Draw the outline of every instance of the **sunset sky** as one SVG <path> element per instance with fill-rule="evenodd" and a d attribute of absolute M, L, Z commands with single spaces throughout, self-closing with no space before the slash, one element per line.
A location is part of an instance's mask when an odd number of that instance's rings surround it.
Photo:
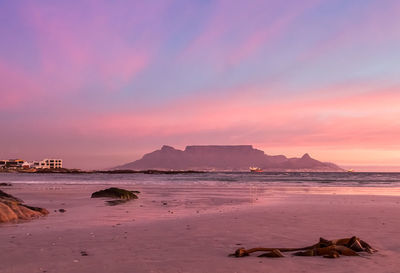
<path fill-rule="evenodd" d="M 65 167 L 91 169 L 111 167 L 138 159 L 144 154 L 167 144 L 180 149 L 192 144 L 249 144 L 270 154 L 283 154 L 292 157 L 308 153 L 316 159 L 362 170 L 400 170 L 400 0 L 296 0 L 278 1 L 258 0 L 216 1 L 207 0 L 102 1 L 25 1 L 1 0 L 0 6 L 0 159 L 19 158 L 29 160 L 55 157 L 64 159 Z"/>

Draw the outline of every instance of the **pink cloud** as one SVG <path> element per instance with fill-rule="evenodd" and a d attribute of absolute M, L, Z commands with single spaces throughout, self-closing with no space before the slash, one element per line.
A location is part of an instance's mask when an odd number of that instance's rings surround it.
<path fill-rule="evenodd" d="M 232 65 L 236 65 L 245 60 L 251 56 L 254 55 L 267 45 L 280 37 L 284 36 L 286 31 L 297 18 L 313 7 L 319 4 L 320 0 L 310 1 L 304 2 L 290 9 L 284 14 L 280 16 L 274 21 L 270 24 L 262 29 L 256 30 L 245 39 L 243 41 L 239 46 L 235 47 L 232 51 L 228 53 L 229 63 Z"/>
<path fill-rule="evenodd" d="M 269 10 L 279 9 L 282 4 L 276 3 L 268 3 L 264 1 L 253 1 L 242 6 L 233 7 L 230 1 L 219 1 L 213 10 L 211 18 L 203 28 L 202 33 L 195 38 L 181 54 L 179 58 L 181 61 L 192 56 L 199 56 L 203 60 L 205 50 L 207 51 L 207 55 L 214 56 L 226 61 L 229 66 L 236 65 L 245 60 L 258 53 L 269 44 L 277 40 L 284 35 L 294 21 L 306 12 L 319 4 L 321 0 L 308 0 L 298 4 L 293 5 L 286 9 L 284 13 L 278 15 L 274 14 L 268 14 Z M 253 16 L 258 16 L 256 12 L 259 9 L 264 9 L 264 16 L 274 18 L 276 18 L 266 26 L 265 22 L 262 27 L 258 26 L 254 26 L 247 20 Z M 238 39 L 229 44 L 223 44 L 228 35 L 233 35 Z M 243 20 L 247 22 L 246 31 L 243 31 Z"/>
<path fill-rule="evenodd" d="M 214 7 L 211 13 L 211 19 L 207 21 L 205 25 L 201 34 L 196 37 L 180 55 L 179 59 L 184 59 L 189 56 L 197 52 L 209 47 L 209 45 L 217 41 L 228 29 L 230 24 L 228 18 L 228 14 L 225 12 L 226 8 L 226 1 L 218 1 Z"/>
<path fill-rule="evenodd" d="M 19 108 L 22 105 L 31 101 L 38 96 L 42 95 L 42 91 L 41 89 L 34 80 L 23 71 L 11 65 L 0 60 L 0 83 L 1 81 L 0 90 L 0 110 L 11 110 Z"/>
<path fill-rule="evenodd" d="M 196 135 L 205 135 L 208 131 L 211 135 L 225 134 L 228 141 L 239 143 L 256 143 L 267 146 L 273 145 L 306 146 L 369 147 L 398 146 L 395 136 L 400 132 L 400 124 L 397 120 L 400 116 L 400 111 L 397 107 L 400 103 L 400 94 L 397 87 L 382 89 L 377 87 L 374 91 L 355 94 L 340 94 L 336 97 L 334 92 L 328 97 L 313 98 L 307 97 L 291 99 L 265 100 L 257 100 L 248 93 L 238 94 L 232 97 L 204 98 L 189 98 L 160 107 L 146 110 L 122 112 L 92 117 L 78 121 L 74 121 L 74 126 L 83 130 L 82 134 L 126 138 L 132 137 L 140 138 L 156 137 L 160 139 L 168 137 L 183 138 L 190 136 L 191 142 L 196 142 Z M 333 91 L 338 87 L 332 87 Z"/>
<path fill-rule="evenodd" d="M 55 89 L 59 92 L 77 92 L 88 84 L 88 74 L 95 74 L 99 76 L 96 80 L 101 82 L 112 91 L 115 91 L 132 81 L 139 72 L 145 70 L 150 62 L 159 44 L 158 39 L 151 42 L 145 34 L 138 37 L 133 42 L 129 42 L 131 29 L 124 29 L 128 25 L 133 28 L 147 17 L 143 15 L 139 16 L 132 15 L 131 26 L 127 21 L 125 27 L 118 28 L 110 22 L 114 19 L 104 3 L 93 3 L 89 5 L 91 9 L 90 20 L 82 19 L 83 13 L 80 9 L 74 9 L 70 7 L 57 6 L 31 5 L 26 6 L 23 14 L 28 23 L 36 33 L 37 47 L 39 51 L 41 66 L 38 74 L 44 84 L 50 89 Z M 162 12 L 162 8 L 156 8 L 157 12 Z"/>
<path fill-rule="evenodd" d="M 115 91 L 119 88 L 127 84 L 135 78 L 136 74 L 144 70 L 150 62 L 150 58 L 148 52 L 138 52 L 140 51 L 126 49 L 124 53 L 112 59 L 106 64 L 100 66 L 100 72 L 102 81 L 103 80 L 110 91 Z"/>
<path fill-rule="evenodd" d="M 320 96 L 314 96 L 319 90 L 312 91 L 312 96 L 300 96 L 289 98 L 273 98 L 269 96 L 259 97 L 264 89 L 251 86 L 230 90 L 233 95 L 229 97 L 219 90 L 215 96 L 193 96 L 159 106 L 128 110 L 114 111 L 107 113 L 80 113 L 68 112 L 68 115 L 60 116 L 57 123 L 52 123 L 50 128 L 44 117 L 41 124 L 28 125 L 25 127 L 34 126 L 34 131 L 40 131 L 41 135 L 57 135 L 57 139 L 79 139 L 80 147 L 88 141 L 87 151 L 96 149 L 96 144 L 123 152 L 129 147 L 137 151 L 148 152 L 149 147 L 156 148 L 154 143 L 171 144 L 178 147 L 190 144 L 238 144 L 249 143 L 267 151 L 272 150 L 294 156 L 293 151 L 312 152 L 318 158 L 320 150 L 330 150 L 347 151 L 348 158 L 352 157 L 351 150 L 400 149 L 397 138 L 400 133 L 400 108 L 400 94 L 398 86 L 388 86 L 376 85 L 367 90 L 363 85 L 338 85 L 326 88 Z M 134 148 L 132 143 L 140 144 L 144 147 Z M 336 160 L 336 158 L 325 156 L 330 160 Z M 66 146 L 72 147 L 76 144 L 70 143 Z"/>

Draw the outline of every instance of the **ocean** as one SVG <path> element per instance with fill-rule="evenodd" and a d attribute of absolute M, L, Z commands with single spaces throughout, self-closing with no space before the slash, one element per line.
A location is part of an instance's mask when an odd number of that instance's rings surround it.
<path fill-rule="evenodd" d="M 165 184 L 172 185 L 178 185 L 182 184 L 187 185 L 221 185 L 232 186 L 236 184 L 287 186 L 311 186 L 328 187 L 332 186 L 349 187 L 400 187 L 400 173 L 376 173 L 360 172 L 348 173 L 344 172 L 338 173 L 294 172 L 259 173 L 241 172 L 208 172 L 206 173 L 155 174 L 143 174 L 139 173 L 129 174 L 103 174 L 99 173 L 87 174 L 48 174 L 0 173 L 0 182 L 19 183 L 35 183 L 40 184 L 44 183 L 77 184 L 138 184 L 161 185 Z"/>

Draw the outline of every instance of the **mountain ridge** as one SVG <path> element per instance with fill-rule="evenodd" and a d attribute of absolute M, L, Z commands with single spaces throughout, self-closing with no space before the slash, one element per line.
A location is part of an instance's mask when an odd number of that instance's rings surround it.
<path fill-rule="evenodd" d="M 183 151 L 167 145 L 163 145 L 161 149 L 145 154 L 142 158 L 135 161 L 112 168 L 112 170 L 120 170 L 124 169 L 131 170 L 158 169 L 156 170 L 190 170 L 213 171 L 248 171 L 250 166 L 258 167 L 266 171 L 315 171 L 334 172 L 345 171 L 333 163 L 327 162 L 322 162 L 312 158 L 307 152 L 300 158 L 295 157 L 289 158 L 283 155 L 268 155 L 263 151 L 255 148 L 251 145 L 187 145 Z"/>

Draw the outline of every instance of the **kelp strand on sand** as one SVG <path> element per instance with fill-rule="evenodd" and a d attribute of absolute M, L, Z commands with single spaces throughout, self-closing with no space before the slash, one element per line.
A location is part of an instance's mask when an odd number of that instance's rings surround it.
<path fill-rule="evenodd" d="M 262 248 L 262 247 L 246 249 L 242 248 L 237 249 L 234 253 L 229 255 L 235 257 L 243 257 L 248 256 L 252 253 L 257 252 L 266 252 L 257 257 L 284 257 L 283 252 L 291 252 L 298 251 L 292 254 L 298 256 L 322 256 L 325 258 L 337 258 L 341 256 L 359 256 L 358 252 L 366 252 L 371 254 L 377 251 L 376 249 L 372 248 L 369 244 L 355 236 L 351 237 L 334 240 L 327 240 L 323 238 L 320 238 L 319 242 L 313 245 L 300 248 Z"/>

